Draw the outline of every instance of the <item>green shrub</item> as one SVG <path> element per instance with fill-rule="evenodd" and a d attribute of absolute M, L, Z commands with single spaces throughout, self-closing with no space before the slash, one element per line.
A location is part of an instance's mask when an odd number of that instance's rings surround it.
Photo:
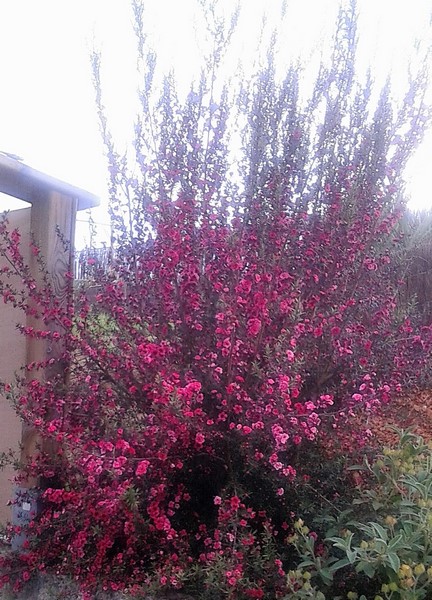
<path fill-rule="evenodd" d="M 343 513 L 338 524 L 340 532 L 327 538 L 325 551 L 316 552 L 317 543 L 301 519 L 296 522 L 295 531 L 290 540 L 296 547 L 303 560 L 295 573 L 297 580 L 304 579 L 307 572 L 308 587 L 314 583 L 326 594 L 324 598 L 335 600 L 345 598 L 370 600 L 422 600 L 432 597 L 432 444 L 409 432 L 401 431 L 396 448 L 387 448 L 371 463 L 365 459 L 365 465 L 352 467 L 362 469 L 371 476 L 372 485 L 360 489 L 351 514 Z M 335 581 L 342 572 L 344 580 L 351 579 L 352 590 L 341 596 L 328 596 L 328 592 L 335 592 Z M 286 598 L 319 597 L 314 595 L 303 596 L 297 593 Z M 373 594 L 369 596 L 362 595 L 366 588 Z"/>

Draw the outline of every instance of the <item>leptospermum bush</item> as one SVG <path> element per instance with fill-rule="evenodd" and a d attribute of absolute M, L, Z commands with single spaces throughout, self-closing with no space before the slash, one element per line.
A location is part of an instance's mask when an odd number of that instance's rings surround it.
<path fill-rule="evenodd" d="M 1 227 L 1 252 L 12 264 L 2 272 L 2 297 L 31 313 L 36 326 L 23 328 L 24 335 L 46 339 L 62 348 L 59 365 L 27 365 L 29 376 L 7 390 L 25 424 L 39 432 L 41 443 L 38 453 L 20 464 L 19 479 L 38 478 L 42 507 L 27 528 L 31 535 L 20 557 L 25 581 L 35 572 L 51 569 L 77 578 L 85 588 L 183 588 L 201 583 L 200 595 L 215 598 L 292 598 L 285 572 L 291 565 L 286 543 L 296 508 L 290 501 L 290 490 L 306 460 L 303 445 L 320 437 L 326 444 L 341 434 L 355 446 L 364 441 L 365 432 L 350 430 L 350 420 L 356 411 L 374 411 L 427 368 L 431 328 L 416 331 L 397 303 L 392 247 L 398 243 L 393 231 L 399 215 L 398 188 L 402 168 L 430 119 L 424 100 L 426 73 L 418 72 L 399 107 L 390 102 L 390 87 L 386 86 L 375 104 L 371 78 L 360 84 L 355 77 L 356 21 L 354 4 L 341 8 L 331 58 L 319 68 L 310 96 L 301 91 L 301 69 L 291 66 L 283 80 L 276 78 L 273 56 L 278 42 L 273 36 L 264 68 L 241 85 L 219 86 L 218 74 L 235 31 L 235 21 L 225 26 L 213 2 L 206 13 L 214 36 L 213 53 L 204 57 L 202 76 L 184 101 L 177 96 L 172 76 L 164 81 L 160 98 L 154 92 L 155 57 L 145 46 L 143 6 L 133 3 L 140 66 L 143 70 L 142 111 L 137 121 L 134 165 L 116 153 L 102 106 L 100 57 L 93 57 L 98 104 L 109 163 L 114 256 L 108 269 L 101 269 L 90 257 L 95 293 L 77 290 L 73 302 L 64 309 L 51 297 L 48 284 L 41 290 L 20 259 L 19 232 L 8 233 L 6 220 Z M 19 273 L 28 294 L 19 297 L 7 282 L 10 273 Z M 48 366 L 48 376 L 39 377 L 37 371 Z M 234 155 L 230 139 L 242 148 Z"/>

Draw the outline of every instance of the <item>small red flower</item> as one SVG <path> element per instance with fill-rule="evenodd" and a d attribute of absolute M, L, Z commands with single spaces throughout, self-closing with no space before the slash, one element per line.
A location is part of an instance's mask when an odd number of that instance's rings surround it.
<path fill-rule="evenodd" d="M 230 505 L 231 509 L 236 511 L 237 510 L 239 509 L 241 502 L 239 497 L 237 496 L 233 496 L 230 500 Z"/>

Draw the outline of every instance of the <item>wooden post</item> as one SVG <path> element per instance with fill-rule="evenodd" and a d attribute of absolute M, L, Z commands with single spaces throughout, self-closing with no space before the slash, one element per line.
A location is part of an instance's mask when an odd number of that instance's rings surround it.
<path fill-rule="evenodd" d="M 62 306 L 66 307 L 71 300 L 68 296 L 68 284 L 64 274 L 72 271 L 73 263 L 72 245 L 74 238 L 77 204 L 77 199 L 52 191 L 47 198 L 38 198 L 33 202 L 31 210 L 31 235 L 45 262 L 54 296 L 59 300 Z M 15 503 L 13 509 L 13 524 L 22 525 L 29 521 L 37 510 L 38 497 L 34 490 L 38 483 L 35 479 L 30 479 L 15 489 Z M 51 341 L 27 338 L 27 363 L 44 361 L 48 358 L 58 358 L 62 352 L 62 347 L 58 345 L 54 347 Z M 22 460 L 25 461 L 38 452 L 37 447 L 42 443 L 37 431 L 30 426 L 24 424 L 22 434 Z M 58 364 L 52 369 L 28 373 L 31 378 L 47 379 L 58 374 Z M 35 256 L 31 254 L 30 263 L 31 274 L 37 282 L 41 283 L 40 267 Z M 12 548 L 17 551 L 21 548 L 26 538 L 23 534 L 14 537 L 12 541 Z M 29 317 L 27 321 L 28 326 L 40 327 L 40 323 L 33 317 Z M 60 233 L 69 244 L 66 248 L 59 236 Z"/>
<path fill-rule="evenodd" d="M 57 229 L 72 246 L 74 238 L 77 204 L 76 199 L 64 196 L 56 192 L 51 192 L 47 199 L 39 199 L 33 203 L 31 211 L 31 234 L 46 264 L 54 294 L 63 306 L 67 306 L 67 285 L 64 275 L 72 270 L 72 256 L 71 247 L 66 251 L 57 233 Z M 61 351 L 60 347 L 54 348 L 49 345 L 51 342 L 29 338 L 27 348 L 27 363 L 42 361 L 49 357 L 56 358 Z M 38 441 L 36 432 L 28 427 L 23 429 L 23 458 L 30 456 L 35 453 L 35 447 Z M 37 282 L 41 283 L 41 276 L 35 255 L 30 257 L 30 266 L 32 275 Z M 39 372 L 39 376 L 47 377 L 56 374 L 47 372 L 43 374 Z M 38 326 L 37 322 L 30 318 L 28 325 Z M 29 483 L 34 486 L 34 481 Z"/>

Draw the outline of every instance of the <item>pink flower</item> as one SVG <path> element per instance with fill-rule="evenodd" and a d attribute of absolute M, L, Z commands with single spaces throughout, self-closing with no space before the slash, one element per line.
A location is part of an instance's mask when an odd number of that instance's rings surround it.
<path fill-rule="evenodd" d="M 280 306 L 280 311 L 283 313 L 287 313 L 289 310 L 290 306 L 289 304 L 286 300 L 282 300 L 280 303 L 279 308 Z"/>
<path fill-rule="evenodd" d="M 242 279 L 236 289 L 239 293 L 243 293 L 247 296 L 250 292 L 252 287 L 252 285 L 251 281 L 244 279 Z"/>
<path fill-rule="evenodd" d="M 222 501 L 221 497 L 219 496 L 215 496 L 214 499 L 214 504 L 218 506 L 221 505 Z"/>
<path fill-rule="evenodd" d="M 124 466 L 127 461 L 126 457 L 122 456 L 116 458 L 113 463 L 113 467 L 116 469 L 120 469 Z"/>
<path fill-rule="evenodd" d="M 254 588 L 250 588 L 245 590 L 247 596 L 250 598 L 262 599 L 264 597 L 264 593 L 262 589 Z"/>
<path fill-rule="evenodd" d="M 240 498 L 237 496 L 233 496 L 230 500 L 230 505 L 232 510 L 238 510 L 238 509 L 240 506 Z"/>
<path fill-rule="evenodd" d="M 201 383 L 197 381 L 193 381 L 189 383 L 188 383 L 186 387 L 187 390 L 193 394 L 198 393 L 201 391 Z"/>
<path fill-rule="evenodd" d="M 295 469 L 290 465 L 289 465 L 283 469 L 283 475 L 288 478 L 293 479 L 295 478 L 297 474 Z"/>
<path fill-rule="evenodd" d="M 370 271 L 374 271 L 378 269 L 376 262 L 371 258 L 365 258 L 363 262 L 364 266 Z"/>
<path fill-rule="evenodd" d="M 333 405 L 333 398 L 331 395 L 327 394 L 320 396 L 320 400 L 319 404 L 322 406 L 331 405 Z"/>
<path fill-rule="evenodd" d="M 143 460 L 138 463 L 135 473 L 137 476 L 141 476 L 146 474 L 149 466 L 150 464 L 148 460 Z"/>
<path fill-rule="evenodd" d="M 247 331 L 248 335 L 255 336 L 253 337 L 257 336 L 261 329 L 261 324 L 262 326 L 261 320 L 257 318 L 252 318 L 248 320 L 248 327 Z"/>
<path fill-rule="evenodd" d="M 293 362 L 295 357 L 294 352 L 291 350 L 287 350 L 286 353 L 287 358 L 289 362 Z"/>
<path fill-rule="evenodd" d="M 205 436 L 201 433 L 197 433 L 195 437 L 195 442 L 197 445 L 201 445 L 203 444 L 205 440 Z"/>

